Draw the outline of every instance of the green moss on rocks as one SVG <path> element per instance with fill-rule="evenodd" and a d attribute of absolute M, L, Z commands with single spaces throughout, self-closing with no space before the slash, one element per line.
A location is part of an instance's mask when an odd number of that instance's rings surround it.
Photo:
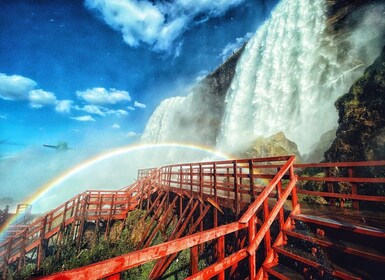
<path fill-rule="evenodd" d="M 375 160 L 385 159 L 385 129 L 385 47 L 380 57 L 367 69 L 362 77 L 355 82 L 348 93 L 339 98 L 335 103 L 339 113 L 339 126 L 337 130 L 336 137 L 332 145 L 329 150 L 325 152 L 325 157 L 327 161 L 352 161 Z"/>

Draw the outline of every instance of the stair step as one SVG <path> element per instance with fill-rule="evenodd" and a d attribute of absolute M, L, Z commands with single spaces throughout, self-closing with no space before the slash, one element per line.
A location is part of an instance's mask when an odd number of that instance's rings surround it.
<path fill-rule="evenodd" d="M 299 220 L 305 222 L 321 225 L 333 228 L 340 229 L 357 233 L 367 235 L 383 238 L 385 238 L 385 230 L 377 228 L 368 226 L 356 225 L 327 218 L 310 215 L 299 214 L 297 215 L 291 215 L 292 219 Z"/>
<path fill-rule="evenodd" d="M 336 277 L 343 279 L 361 279 L 361 278 L 342 268 L 330 263 L 326 260 L 322 260 L 318 258 L 312 254 L 299 249 L 295 247 L 289 246 L 277 246 L 273 249 L 278 253 L 300 262 L 306 265 L 310 266 L 319 270 L 323 270 L 328 273 Z M 322 265 L 320 261 L 324 262 Z"/>
<path fill-rule="evenodd" d="M 309 231 L 305 230 L 294 229 L 292 230 L 285 230 L 284 232 L 288 235 L 299 239 L 308 241 L 319 245 L 326 248 L 331 248 L 350 254 L 363 257 L 372 260 L 385 263 L 385 254 L 373 248 L 357 244 L 342 240 L 334 240 L 323 236 L 317 235 Z"/>
<path fill-rule="evenodd" d="M 263 266 L 263 267 L 265 271 L 279 279 L 284 280 L 302 280 L 305 278 L 301 274 L 283 265 L 278 263 L 279 264 L 267 264 Z"/>

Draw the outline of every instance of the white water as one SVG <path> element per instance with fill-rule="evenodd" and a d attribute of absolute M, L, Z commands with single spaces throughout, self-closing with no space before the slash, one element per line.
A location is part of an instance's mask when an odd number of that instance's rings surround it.
<path fill-rule="evenodd" d="M 281 2 L 276 8 L 272 15 L 271 19 L 262 26 L 248 44 L 242 57 L 238 64 L 236 75 L 226 98 L 227 105 L 221 133 L 218 142 L 219 148 L 234 150 L 248 144 L 258 136 L 269 136 L 280 131 L 284 132 L 286 136 L 297 144 L 301 153 L 307 153 L 320 137 L 324 133 L 337 125 L 337 112 L 333 104 L 338 96 L 346 92 L 351 84 L 344 81 L 344 75 L 349 69 L 337 64 L 337 48 L 333 47 L 331 39 L 324 36 L 324 32 L 326 24 L 325 5 L 325 0 L 305 0 L 299 1 L 287 0 Z"/>
<path fill-rule="evenodd" d="M 207 125 L 201 125 L 199 119 L 204 112 L 203 105 L 201 107 L 198 94 L 194 92 L 190 92 L 187 96 L 179 96 L 166 99 L 158 106 L 147 123 L 145 131 L 140 140 L 145 143 L 165 143 L 174 142 L 196 144 L 203 144 L 208 146 L 208 138 L 215 138 L 215 135 L 210 137 L 208 134 L 212 133 Z"/>
<path fill-rule="evenodd" d="M 217 137 L 217 149 L 228 152 L 235 152 L 247 146 L 260 135 L 266 137 L 281 131 L 285 133 L 286 137 L 295 142 L 302 154 L 309 153 L 322 134 L 336 127 L 338 116 L 334 103 L 338 97 L 347 92 L 354 81 L 373 60 L 379 53 L 382 42 L 375 44 L 371 37 L 365 38 L 369 33 L 375 37 L 375 32 L 382 32 L 384 25 L 369 25 L 365 27 L 365 18 L 374 18 L 369 11 L 367 16 L 362 16 L 363 28 L 355 30 L 346 36 L 345 41 L 349 43 L 350 48 L 344 59 L 339 59 L 338 43 L 325 32 L 326 25 L 325 0 L 282 0 L 273 11 L 271 18 L 262 25 L 249 42 L 237 66 L 236 73 L 226 98 L 226 106 L 220 133 Z M 182 125 L 178 122 L 182 115 L 184 120 L 196 118 L 196 112 L 190 108 L 197 108 L 195 95 L 191 94 L 186 97 L 177 97 L 163 101 L 149 121 L 142 139 L 149 142 L 183 141 L 204 143 L 205 135 L 195 136 L 202 131 L 185 121 Z M 383 17 L 381 13 L 378 18 L 384 23 Z"/>
<path fill-rule="evenodd" d="M 152 115 L 147 123 L 145 131 L 141 138 L 142 142 L 156 143 L 160 143 L 164 142 L 173 141 L 177 142 L 177 136 L 180 134 L 174 134 L 174 128 L 173 123 L 177 116 L 180 115 L 183 109 L 183 104 L 186 97 L 173 97 L 163 100 L 161 103 L 156 109 Z"/>

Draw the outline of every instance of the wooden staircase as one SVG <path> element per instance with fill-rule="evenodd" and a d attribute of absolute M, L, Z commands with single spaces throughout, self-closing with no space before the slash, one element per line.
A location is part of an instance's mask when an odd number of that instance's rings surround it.
<path fill-rule="evenodd" d="M 233 160 L 216 162 L 194 163 L 167 166 L 140 172 L 138 182 L 119 191 L 89 191 L 79 195 L 49 213 L 20 233 L 0 244 L 0 271 L 4 271 L 3 276 L 7 274 L 7 266 L 11 264 L 23 267 L 27 253 L 36 255 L 37 268 L 44 257 L 44 245 L 49 239 L 62 240 L 63 231 L 66 227 L 71 230 L 70 239 L 81 239 L 84 222 L 99 220 L 112 221 L 126 218 L 128 212 L 138 208 L 154 214 L 151 219 L 158 220 L 158 224 L 147 228 L 137 250 L 94 264 L 46 276 L 45 279 L 119 279 L 123 272 L 151 261 L 155 263 L 150 278 L 157 279 L 161 277 L 178 254 L 186 249 L 190 251 L 190 279 L 333 279 L 385 279 L 385 216 L 377 211 L 374 216 L 359 208 L 372 202 L 383 207 L 385 203 L 385 196 L 382 192 L 372 193 L 376 186 L 383 190 L 385 178 L 377 176 L 368 177 L 356 176 L 364 168 L 373 170 L 377 168 L 384 171 L 385 161 L 342 163 L 294 164 L 294 156 Z M 168 225 L 170 221 L 166 216 L 175 208 L 179 219 L 167 241 L 151 246 L 151 241 L 160 224 Z M 200 254 L 205 246 L 212 248 L 212 258 L 204 268 L 199 268 Z M 308 205 L 299 200 L 299 195 L 323 197 L 325 205 L 314 204 Z M 227 209 L 235 218 L 231 221 L 225 221 L 222 209 Z M 308 182 L 318 184 L 316 190 L 304 187 Z M 204 221 L 207 212 L 212 222 Z M 341 183 L 345 188 L 342 193 L 338 188 Z"/>
<path fill-rule="evenodd" d="M 273 261 L 263 265 L 266 272 L 270 275 L 280 279 L 382 279 L 385 274 L 385 230 L 369 226 L 339 221 L 330 218 L 326 218 L 315 215 L 298 214 L 296 215 L 291 215 L 292 222 L 292 226 L 283 230 L 285 242 L 278 246 L 273 246 L 274 253 L 275 257 Z"/>

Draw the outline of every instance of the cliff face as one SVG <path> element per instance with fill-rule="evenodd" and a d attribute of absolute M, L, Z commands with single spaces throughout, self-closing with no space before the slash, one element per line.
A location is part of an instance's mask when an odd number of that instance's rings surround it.
<path fill-rule="evenodd" d="M 336 137 L 330 149 L 325 152 L 325 159 L 328 161 L 351 161 L 374 160 L 385 159 L 385 47 L 381 55 L 365 72 L 363 76 L 354 83 L 349 92 L 338 99 L 335 103 L 339 113 L 339 126 L 336 133 Z"/>
<path fill-rule="evenodd" d="M 143 142 L 157 143 L 168 142 L 173 142 L 192 143 L 200 145 L 215 146 L 216 142 L 216 138 L 219 133 L 220 127 L 224 113 L 226 93 L 231 83 L 234 76 L 237 62 L 245 48 L 243 47 L 236 52 L 224 63 L 213 72 L 198 83 L 190 92 L 187 96 L 179 97 L 174 97 L 164 100 L 152 115 L 141 138 Z"/>
<path fill-rule="evenodd" d="M 353 11 L 367 4 L 373 3 L 373 0 L 326 0 L 328 17 L 328 29 L 329 33 L 337 35 L 341 35 L 345 33 L 351 29 L 354 28 L 357 23 L 353 18 L 349 16 Z M 383 2 L 385 1 L 379 0 L 374 3 Z"/>
<path fill-rule="evenodd" d="M 201 144 L 212 146 L 216 145 L 216 138 L 219 133 L 225 107 L 225 99 L 228 88 L 229 89 L 235 73 L 237 63 L 244 50 L 244 46 L 236 52 L 229 58 L 223 64 L 201 81 L 201 82 L 193 91 L 195 99 L 193 103 L 197 105 L 194 111 L 198 113 L 198 115 L 196 119 L 189 118 L 182 122 L 190 124 L 196 122 L 195 126 L 198 130 L 196 131 L 204 134 L 201 139 L 204 139 Z"/>

